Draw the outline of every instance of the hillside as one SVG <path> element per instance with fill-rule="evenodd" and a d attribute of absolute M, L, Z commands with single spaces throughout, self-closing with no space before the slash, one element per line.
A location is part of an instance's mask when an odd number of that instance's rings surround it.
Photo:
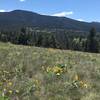
<path fill-rule="evenodd" d="M 77 52 L 68 50 L 50 49 L 52 48 L 47 49 L 35 47 L 17 45 L 13 45 L 9 43 L 0 43 L 0 96 L 1 94 L 0 100 L 8 100 L 8 98 L 10 98 L 9 100 L 100 100 L 100 54 L 96 54 Z"/>
<path fill-rule="evenodd" d="M 86 22 L 82 22 L 72 19 L 64 17 L 58 17 L 43 15 L 38 14 L 33 12 L 21 10 L 13 10 L 15 11 L 7 12 L 0 12 L 0 30 L 8 30 L 9 28 L 9 31 L 16 30 L 17 30 L 23 27 L 36 27 L 43 28 L 56 29 L 54 28 L 59 29 L 64 29 L 83 31 L 88 31 L 92 28 L 90 27 L 95 27 L 97 31 L 100 31 L 100 23 L 93 22 L 91 23 Z"/>

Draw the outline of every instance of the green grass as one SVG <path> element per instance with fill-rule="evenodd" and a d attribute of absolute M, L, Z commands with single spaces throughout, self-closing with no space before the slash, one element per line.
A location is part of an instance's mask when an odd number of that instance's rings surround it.
<path fill-rule="evenodd" d="M 35 47 L 23 46 L 14 45 L 9 43 L 0 43 L 0 100 L 100 100 L 100 54 L 95 54 L 79 52 L 67 50 L 63 50 L 51 49 L 52 48 L 47 49 Z M 63 72 L 58 71 L 55 72 L 56 68 L 60 68 Z M 59 73 L 59 75 L 56 74 Z"/>

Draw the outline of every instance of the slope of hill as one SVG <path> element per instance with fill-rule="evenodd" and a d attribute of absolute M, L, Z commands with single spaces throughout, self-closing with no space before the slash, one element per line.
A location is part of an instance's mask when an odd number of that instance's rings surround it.
<path fill-rule="evenodd" d="M 50 48 L 48 49 L 34 47 L 24 46 L 18 45 L 20 46 L 9 44 L 11 43 L 0 43 L 0 100 L 8 100 L 9 97 L 10 99 L 11 100 L 100 100 L 100 54 L 95 54 L 78 52 L 65 50 L 53 49 Z"/>
<path fill-rule="evenodd" d="M 16 30 L 20 28 L 25 26 L 26 27 L 28 26 L 33 27 L 46 28 L 50 28 L 53 29 L 51 28 L 66 29 L 77 30 L 86 31 L 90 30 L 91 27 L 96 27 L 97 31 L 100 31 L 100 23 L 92 23 L 82 22 L 68 18 L 64 17 L 58 17 L 50 16 L 42 15 L 32 12 L 20 10 L 13 10 L 15 11 L 7 12 L 0 12 L 0 29 L 8 30 L 6 29 L 12 30 Z"/>

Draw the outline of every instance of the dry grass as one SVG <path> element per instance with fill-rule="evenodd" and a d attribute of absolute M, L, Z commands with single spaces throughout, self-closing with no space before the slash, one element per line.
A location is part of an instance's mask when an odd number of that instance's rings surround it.
<path fill-rule="evenodd" d="M 64 50 L 50 49 L 52 48 L 47 49 L 34 47 L 23 46 L 13 45 L 9 43 L 0 43 L 0 96 L 1 94 L 0 100 L 100 100 L 100 95 L 99 97 L 100 91 L 100 54 L 96 54 L 77 52 L 68 50 Z"/>

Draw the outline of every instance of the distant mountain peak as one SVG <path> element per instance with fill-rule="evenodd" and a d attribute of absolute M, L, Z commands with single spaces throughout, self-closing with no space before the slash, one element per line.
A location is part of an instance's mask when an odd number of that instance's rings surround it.
<path fill-rule="evenodd" d="M 34 13 L 31 11 L 23 10 L 17 9 L 15 10 L 10 11 L 13 12 L 29 12 Z"/>
<path fill-rule="evenodd" d="M 94 24 L 94 22 L 90 23 L 86 22 L 82 22 L 72 19 L 65 17 L 57 17 L 53 16 L 41 15 L 37 13 L 30 11 L 22 10 L 16 9 L 18 10 L 14 10 L 9 12 L 0 13 L 0 29 L 11 29 L 11 30 L 23 27 L 32 27 L 47 28 L 61 29 L 72 30 L 84 31 L 88 31 L 92 28 L 90 27 L 95 27 L 97 31 L 100 31 L 100 23 L 95 22 Z"/>
<path fill-rule="evenodd" d="M 18 9 L 16 10 L 11 11 L 9 12 L 18 13 L 25 13 L 30 14 L 28 13 L 33 14 L 38 14 L 39 16 L 39 14 L 31 11 L 23 10 Z"/>

